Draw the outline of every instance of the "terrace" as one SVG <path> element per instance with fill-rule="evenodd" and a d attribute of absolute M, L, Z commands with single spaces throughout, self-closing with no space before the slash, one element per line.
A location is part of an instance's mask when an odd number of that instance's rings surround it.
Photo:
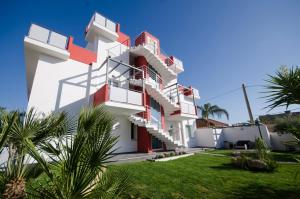
<path fill-rule="evenodd" d="M 135 114 L 140 112 L 145 111 L 144 105 L 143 92 L 144 89 L 143 84 L 140 86 L 132 85 L 129 80 L 132 78 L 132 74 L 138 72 L 143 73 L 143 71 L 139 69 L 129 65 L 110 58 L 109 58 L 105 65 L 105 69 L 106 73 L 104 83 L 100 89 L 93 95 L 94 101 L 94 105 L 105 104 L 111 112 L 120 114 L 129 115 Z M 141 77 L 141 81 L 143 81 L 142 76 Z"/>

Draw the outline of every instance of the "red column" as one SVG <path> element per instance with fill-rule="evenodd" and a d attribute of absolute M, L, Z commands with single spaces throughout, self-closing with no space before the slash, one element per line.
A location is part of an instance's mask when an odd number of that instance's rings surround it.
<path fill-rule="evenodd" d="M 165 127 L 165 118 L 164 109 L 161 105 L 161 119 L 162 129 L 166 128 Z"/>
<path fill-rule="evenodd" d="M 138 68 L 142 69 L 144 71 L 144 75 L 146 75 L 143 77 L 148 78 L 149 76 L 149 74 L 147 69 L 148 65 L 148 63 L 145 57 L 141 56 L 137 56 L 139 57 L 136 57 L 135 62 L 135 66 Z"/>
<path fill-rule="evenodd" d="M 140 152 L 147 153 L 152 151 L 152 138 L 150 134 L 148 133 L 146 128 L 144 127 L 138 127 L 137 132 L 138 130 L 137 139 L 137 146 L 138 152 Z"/>

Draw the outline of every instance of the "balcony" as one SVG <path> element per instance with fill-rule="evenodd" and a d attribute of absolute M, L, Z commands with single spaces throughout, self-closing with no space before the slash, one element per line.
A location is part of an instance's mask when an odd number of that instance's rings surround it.
<path fill-rule="evenodd" d="M 142 70 L 110 58 L 106 61 L 106 68 L 98 68 L 107 74 L 102 78 L 104 85 L 93 95 L 94 101 L 94 105 L 104 104 L 112 113 L 126 115 L 128 116 L 134 114 L 145 111 L 143 98 L 144 84 L 138 85 L 132 85 L 130 81 L 132 78 L 132 74 L 142 73 L 140 77 L 142 81 L 143 74 Z"/>
<path fill-rule="evenodd" d="M 28 35 L 24 38 L 25 50 L 27 49 L 36 51 L 44 53 L 61 59 L 66 60 L 69 58 L 70 54 L 67 50 L 66 47 L 67 49 L 68 38 L 65 36 L 49 30 L 35 24 L 31 24 L 29 32 Z"/>
<path fill-rule="evenodd" d="M 177 73 L 176 73 L 167 65 L 166 60 L 168 57 L 161 53 L 161 50 L 159 44 L 159 40 L 150 34 L 146 32 L 143 32 L 135 41 L 135 47 L 131 48 L 130 51 L 133 55 L 137 56 L 141 56 L 145 57 L 148 63 L 156 69 L 166 82 L 168 82 L 176 78 L 177 77 Z"/>
<path fill-rule="evenodd" d="M 117 27 L 116 23 L 115 23 L 108 19 L 98 13 L 95 13 L 91 19 L 86 29 L 86 37 L 88 41 L 92 41 L 95 37 L 99 35 L 109 39 L 113 41 L 115 41 L 117 40 L 119 36 L 117 33 Z"/>
<path fill-rule="evenodd" d="M 170 120 L 177 121 L 179 121 L 187 119 L 196 119 L 197 115 L 195 103 L 195 98 L 193 97 L 189 100 L 189 96 L 193 96 L 193 90 L 191 87 L 185 87 L 177 83 L 175 83 L 163 89 L 164 94 L 173 102 L 177 102 L 179 105 L 179 110 L 173 111 L 170 115 Z M 184 98 L 187 97 L 188 96 L 188 98 Z"/>
<path fill-rule="evenodd" d="M 105 84 L 104 86 L 97 91 L 94 95 L 94 105 L 96 106 L 101 104 L 105 105 L 110 112 L 120 115 L 127 115 L 127 116 L 138 113 L 144 111 L 145 111 L 145 109 L 143 105 L 143 96 L 141 91 L 130 90 L 129 88 L 123 88 Z"/>
<path fill-rule="evenodd" d="M 196 110 L 196 106 L 195 105 L 191 103 L 181 102 L 180 105 L 180 110 L 176 111 L 175 112 L 171 114 L 169 119 L 172 121 L 180 121 L 190 119 L 196 119 L 198 118 Z"/>
<path fill-rule="evenodd" d="M 178 59 L 173 56 L 168 57 L 170 58 L 166 58 L 166 62 L 169 67 L 176 73 L 178 74 L 184 71 L 183 65 L 182 61 Z"/>

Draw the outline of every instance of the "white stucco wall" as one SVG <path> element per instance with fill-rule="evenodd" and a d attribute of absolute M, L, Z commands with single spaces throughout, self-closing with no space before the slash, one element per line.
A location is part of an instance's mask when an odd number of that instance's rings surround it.
<path fill-rule="evenodd" d="M 116 151 L 116 153 L 131 152 L 136 152 L 137 150 L 137 137 L 135 134 L 135 139 L 132 140 L 131 137 L 131 124 L 127 117 L 125 116 L 116 116 L 115 114 L 115 119 L 117 124 L 118 122 L 118 126 L 114 131 L 113 129 L 112 134 L 119 137 L 118 140 L 117 144 L 115 145 L 114 149 L 118 149 Z"/>
<path fill-rule="evenodd" d="M 260 134 L 257 126 L 251 126 L 247 127 L 233 127 L 225 128 L 222 130 L 224 134 L 224 141 L 227 141 L 235 143 L 240 140 L 249 140 L 253 142 L 255 141 L 255 139 L 260 137 Z M 268 146 L 271 147 L 269 131 L 265 125 L 260 125 L 262 136 Z"/>
<path fill-rule="evenodd" d="M 257 126 L 248 126 L 246 127 L 231 127 L 219 129 L 205 128 L 203 128 L 197 129 L 196 134 L 196 145 L 202 147 L 208 147 L 223 148 L 224 146 L 224 141 L 232 142 L 234 145 L 237 141 L 244 140 L 248 140 L 254 142 L 256 138 L 260 137 L 260 134 Z M 263 138 L 268 146 L 271 147 L 270 136 L 270 135 L 266 126 L 261 124 L 260 128 L 262 133 Z"/>

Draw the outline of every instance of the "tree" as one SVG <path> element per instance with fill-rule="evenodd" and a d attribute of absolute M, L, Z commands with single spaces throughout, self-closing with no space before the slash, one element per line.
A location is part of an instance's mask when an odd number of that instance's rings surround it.
<path fill-rule="evenodd" d="M 105 166 L 113 155 L 114 150 L 112 149 L 118 139 L 111 134 L 113 122 L 112 116 L 101 107 L 95 108 L 86 108 L 81 111 L 78 122 L 69 122 L 69 127 L 64 129 L 64 136 L 59 139 L 53 140 L 50 142 L 44 142 L 38 150 L 31 139 L 23 140 L 30 153 L 41 166 L 48 178 L 47 184 L 42 184 L 31 192 L 33 196 L 38 198 L 65 199 L 94 198 L 117 198 L 130 184 L 128 180 L 129 178 L 127 172 L 118 173 L 107 171 Z M 45 152 L 51 161 L 47 161 L 44 155 Z"/>
<path fill-rule="evenodd" d="M 201 111 L 202 118 L 206 119 L 207 121 L 209 117 L 210 116 L 214 117 L 216 114 L 219 118 L 223 115 L 225 115 L 228 120 L 229 118 L 229 113 L 225 109 L 218 107 L 220 106 L 214 105 L 209 104 L 211 103 L 208 103 L 204 104 L 205 105 L 198 107 L 200 106 L 196 107 Z"/>
<path fill-rule="evenodd" d="M 279 133 L 289 133 L 293 135 L 296 139 L 297 140 L 296 143 L 289 143 L 292 144 L 296 144 L 300 145 L 300 118 L 298 117 L 292 117 L 288 116 L 286 117 L 277 119 L 275 122 L 274 131 L 275 131 Z"/>
<path fill-rule="evenodd" d="M 276 75 L 268 75 L 269 78 L 266 80 L 267 84 L 265 87 L 266 91 L 263 92 L 268 94 L 264 97 L 267 99 L 267 103 L 270 104 L 265 108 L 269 108 L 271 110 L 277 107 L 284 106 L 288 109 L 289 105 L 296 104 L 300 104 L 300 69 L 297 67 L 293 67 L 289 69 L 287 67 L 283 66 L 274 74 Z"/>
<path fill-rule="evenodd" d="M 29 164 L 30 157 L 28 155 L 27 147 L 23 144 L 25 140 L 29 140 L 36 146 L 43 142 L 49 138 L 58 136 L 62 128 L 64 128 L 66 121 L 66 116 L 64 113 L 58 114 L 52 114 L 44 118 L 40 119 L 38 117 L 35 113 L 33 109 L 32 109 L 25 115 L 25 119 L 20 112 L 16 111 L 9 113 L 4 114 L 1 120 L 1 128 L 6 129 L 10 127 L 7 132 L 7 138 L 4 143 L 7 145 L 9 155 L 8 160 L 4 165 L 5 169 L 1 176 L 1 183 L 5 186 L 3 196 L 4 199 L 9 198 L 25 198 L 26 196 L 25 184 L 27 179 L 30 177 L 34 177 L 33 173 L 36 173 L 36 167 Z"/>

